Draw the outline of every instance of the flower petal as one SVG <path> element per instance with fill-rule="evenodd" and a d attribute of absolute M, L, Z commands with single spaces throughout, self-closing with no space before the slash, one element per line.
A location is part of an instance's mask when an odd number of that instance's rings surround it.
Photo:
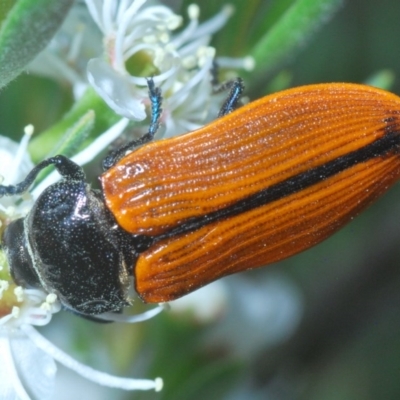
<path fill-rule="evenodd" d="M 130 85 L 128 80 L 123 75 L 118 73 L 111 68 L 111 66 L 101 59 L 93 59 L 89 61 L 87 69 L 89 82 L 97 92 L 116 113 L 132 120 L 140 121 L 146 118 L 145 109 L 141 99 L 147 95 L 135 93 L 132 89 L 133 87 L 137 93 L 139 88 Z"/>
<path fill-rule="evenodd" d="M 56 360 L 85 378 L 101 385 L 126 390 L 152 390 L 159 391 L 162 389 L 163 383 L 161 378 L 155 378 L 154 380 L 144 379 L 140 379 L 122 378 L 105 373 L 85 365 L 79 362 L 55 346 L 45 338 L 30 325 L 24 325 L 21 328 L 29 337 L 36 346 L 51 355 Z"/>
<path fill-rule="evenodd" d="M 19 400 L 23 399 L 36 398 L 44 400 L 52 398 L 55 383 L 56 369 L 56 364 L 52 358 L 34 345 L 24 334 L 13 333 L 11 341 L 6 335 L 0 334 L 0 357 L 1 361 L 0 366 L 0 398 L 6 400 Z"/>
<path fill-rule="evenodd" d="M 25 177 L 30 171 L 33 167 L 33 164 L 31 160 L 27 151 L 22 155 L 17 166 L 15 162 L 17 153 L 21 145 L 4 136 L 0 136 L 0 157 L 1 161 L 0 168 L 0 175 L 4 177 L 3 185 L 14 184 L 25 178 Z"/>

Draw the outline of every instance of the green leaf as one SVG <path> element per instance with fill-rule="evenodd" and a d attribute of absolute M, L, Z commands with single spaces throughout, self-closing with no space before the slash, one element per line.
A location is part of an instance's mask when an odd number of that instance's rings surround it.
<path fill-rule="evenodd" d="M 394 72 L 390 70 L 385 69 L 377 72 L 368 78 L 364 83 L 368 85 L 374 86 L 379 88 L 387 90 L 391 90 L 394 84 L 395 78 L 395 76 Z"/>
<path fill-rule="evenodd" d="M 95 124 L 95 112 L 92 110 L 88 110 L 86 114 L 79 118 L 77 122 L 72 125 L 63 135 L 59 141 L 45 158 L 47 158 L 59 154 L 63 154 L 64 156 L 71 157 L 75 154 L 77 149 L 82 146 L 82 145 L 88 137 Z M 51 170 L 47 169 L 40 172 L 38 178 L 36 178 L 34 187 L 45 179 L 44 178 L 50 174 Z"/>
<path fill-rule="evenodd" d="M 50 154 L 54 154 L 54 150 L 60 148 L 59 144 L 65 139 L 65 135 L 69 136 L 68 131 L 74 137 L 73 131 L 88 128 L 85 124 L 90 122 L 85 118 L 93 119 L 94 126 L 90 129 L 91 137 L 97 136 L 119 120 L 121 117 L 116 115 L 108 106 L 97 94 L 93 89 L 89 88 L 85 93 L 64 116 L 61 120 L 51 127 L 33 138 L 30 142 L 29 148 L 29 152 L 34 162 L 38 162 L 45 158 Z M 76 137 L 66 145 L 69 153 L 73 146 L 75 151 L 81 148 L 82 143 L 78 144 Z"/>
<path fill-rule="evenodd" d="M 282 16 L 297 0 L 274 0 L 268 3 L 268 7 L 265 12 L 261 19 L 258 15 L 259 20 L 260 19 L 259 23 L 255 27 L 254 32 L 252 35 L 253 37 L 254 35 L 257 41 L 278 21 L 279 21 Z"/>
<path fill-rule="evenodd" d="M 214 0 L 204 0 L 198 3 L 200 10 L 200 20 L 204 22 L 213 17 L 222 10 L 222 8 L 228 4 L 233 7 L 233 13 L 224 26 L 213 37 L 211 44 L 217 48 L 217 55 L 221 56 L 240 57 L 247 55 L 248 50 L 251 46 L 250 39 L 254 42 L 252 33 L 255 27 L 262 23 L 266 17 L 269 4 L 266 0 L 253 0 L 249 1 L 237 0 L 231 0 L 222 2 L 218 2 Z M 194 1 L 191 0 L 185 0 L 184 4 L 180 9 L 181 15 L 186 15 L 186 7 Z"/>
<path fill-rule="evenodd" d="M 95 120 L 95 112 L 92 110 L 90 110 L 80 118 L 73 126 L 68 129 L 62 137 L 59 143 L 54 147 L 49 156 L 53 156 L 57 154 L 62 154 L 68 157 L 72 157 L 83 143 L 89 135 L 94 126 Z"/>
<path fill-rule="evenodd" d="M 299 48 L 306 43 L 309 38 L 319 27 L 322 23 L 327 21 L 342 4 L 344 0 L 296 0 L 282 15 L 265 34 L 252 49 L 251 54 L 254 58 L 256 62 L 256 68 L 253 74 L 264 75 L 273 71 L 284 61 L 288 58 L 293 56 L 295 50 Z"/>
<path fill-rule="evenodd" d="M 0 88 L 5 85 L 20 74 L 26 66 L 38 53 L 44 49 L 60 26 L 66 16 L 69 9 L 73 3 L 73 0 L 18 0 L 4 18 L 0 30 Z"/>
<path fill-rule="evenodd" d="M 11 8 L 14 6 L 17 0 L 1 0 L 0 3 L 0 27 L 3 22 Z"/>

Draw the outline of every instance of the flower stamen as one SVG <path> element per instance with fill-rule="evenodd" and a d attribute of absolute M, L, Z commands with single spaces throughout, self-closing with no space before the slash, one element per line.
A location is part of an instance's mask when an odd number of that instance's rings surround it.
<path fill-rule="evenodd" d="M 22 325 L 21 329 L 37 347 L 68 368 L 75 371 L 80 375 L 100 385 L 127 390 L 146 390 L 153 389 L 158 391 L 162 389 L 162 378 L 157 378 L 154 380 L 140 379 L 121 378 L 102 372 L 96 370 L 77 361 L 55 346 L 41 335 L 30 325 Z"/>

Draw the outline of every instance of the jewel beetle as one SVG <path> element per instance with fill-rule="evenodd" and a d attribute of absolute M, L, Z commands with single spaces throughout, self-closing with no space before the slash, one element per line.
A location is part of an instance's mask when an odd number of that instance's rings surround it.
<path fill-rule="evenodd" d="M 85 180 L 83 170 L 66 157 L 56 156 L 39 163 L 20 185 L 0 187 L 0 195 L 19 194 L 28 189 L 40 171 L 52 163 L 64 179 L 44 190 L 26 217 L 10 223 L 3 234 L 3 244 L 13 278 L 22 286 L 37 286 L 58 295 L 65 307 L 84 315 L 94 315 L 107 311 L 118 311 L 130 302 L 127 293 L 131 274 L 138 294 L 146 303 L 173 300 L 224 276 L 276 262 L 316 245 L 339 229 L 386 191 L 400 177 L 400 98 L 388 92 L 364 85 L 341 83 L 317 84 L 295 88 L 272 94 L 234 110 L 242 89 L 241 80 L 235 82 L 217 120 L 195 131 L 174 138 L 152 141 L 159 122 L 161 111 L 161 93 L 150 78 L 148 82 L 153 117 L 148 133 L 138 140 L 120 149 L 104 161 L 105 171 L 100 177 L 101 190 L 92 190 Z"/>

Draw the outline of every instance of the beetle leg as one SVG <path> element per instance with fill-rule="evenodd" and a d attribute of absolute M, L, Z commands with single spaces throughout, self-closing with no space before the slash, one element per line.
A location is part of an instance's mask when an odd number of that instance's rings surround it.
<path fill-rule="evenodd" d="M 230 91 L 226 99 L 219 112 L 218 117 L 226 115 L 232 112 L 237 106 L 241 95 L 244 89 L 244 85 L 242 79 L 238 78 L 221 83 L 220 82 L 218 76 L 219 70 L 219 66 L 215 59 L 214 60 L 210 71 L 211 75 L 211 82 L 213 89 L 213 93 L 219 93 L 226 90 L 230 90 Z"/>
<path fill-rule="evenodd" d="M 149 90 L 149 96 L 151 103 L 151 119 L 148 133 L 144 136 L 147 136 L 146 142 L 153 140 L 155 133 L 157 132 L 162 111 L 162 102 L 161 89 L 158 87 L 156 87 L 152 78 L 147 78 L 147 82 Z"/>
<path fill-rule="evenodd" d="M 219 73 L 219 66 L 215 59 L 214 59 L 212 63 L 211 70 L 210 69 L 211 78 L 211 82 L 214 92 L 218 92 L 220 89 L 221 85 L 218 77 Z"/>
<path fill-rule="evenodd" d="M 219 117 L 226 115 L 232 112 L 237 106 L 241 95 L 244 89 L 243 82 L 241 78 L 237 78 L 236 80 L 227 82 L 224 86 L 221 86 L 221 89 L 230 88 L 230 91 L 223 105 L 222 106 L 218 116 Z"/>
<path fill-rule="evenodd" d="M 78 165 L 66 157 L 62 155 L 58 155 L 44 160 L 35 166 L 26 177 L 23 181 L 15 185 L 0 185 L 0 197 L 20 194 L 28 190 L 38 175 L 42 170 L 48 166 L 53 164 L 57 170 L 64 178 L 73 180 L 78 181 L 85 181 L 85 176 L 82 168 Z"/>
<path fill-rule="evenodd" d="M 109 169 L 114 165 L 129 152 L 133 150 L 137 147 L 147 143 L 153 140 L 156 132 L 157 132 L 162 111 L 162 106 L 161 108 L 162 100 L 161 89 L 158 87 L 156 87 L 152 78 L 148 78 L 147 82 L 149 90 L 149 97 L 151 104 L 151 113 L 150 124 L 148 132 L 140 138 L 129 142 L 125 145 L 120 147 L 109 155 L 103 160 L 103 170 L 105 171 Z"/>

